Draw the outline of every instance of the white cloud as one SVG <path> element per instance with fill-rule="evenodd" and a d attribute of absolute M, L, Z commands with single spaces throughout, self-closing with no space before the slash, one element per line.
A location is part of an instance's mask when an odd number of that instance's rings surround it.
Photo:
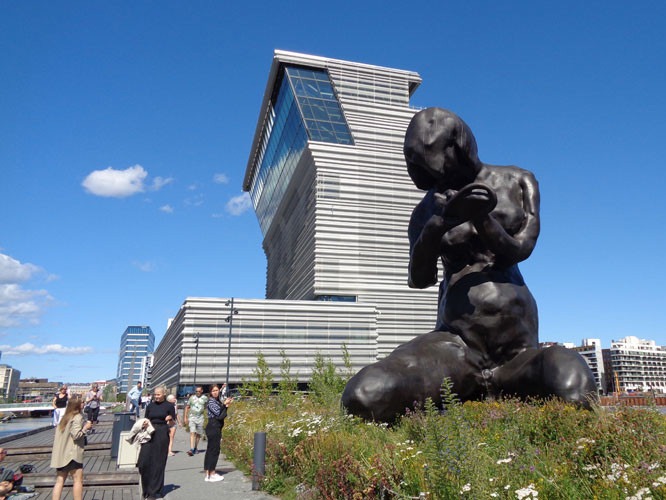
<path fill-rule="evenodd" d="M 174 211 L 173 207 L 171 205 L 167 204 L 160 207 L 159 210 L 166 213 L 173 213 Z"/>
<path fill-rule="evenodd" d="M 9 345 L 0 345 L 0 350 L 3 355 L 12 356 L 53 354 L 68 355 L 80 355 L 87 354 L 93 351 L 92 347 L 87 346 L 81 347 L 67 347 L 60 344 L 50 344 L 39 346 L 37 346 L 31 343 L 26 343 L 12 347 Z"/>
<path fill-rule="evenodd" d="M 22 287 L 22 283 L 32 279 L 37 273 L 42 273 L 42 269 L 32 264 L 24 264 L 7 255 L 0 254 L 0 327 L 4 328 L 21 325 L 25 323 L 36 324 L 47 306 L 52 302 L 52 298 L 46 290 L 33 290 Z"/>
<path fill-rule="evenodd" d="M 152 272 L 156 270 L 156 267 L 154 263 L 149 261 L 144 262 L 134 261 L 132 264 L 138 269 L 143 272 Z"/>
<path fill-rule="evenodd" d="M 223 173 L 218 173 L 213 176 L 213 181 L 218 184 L 227 184 L 229 183 L 229 179 L 227 175 Z"/>
<path fill-rule="evenodd" d="M 154 178 L 152 183 L 151 190 L 156 191 L 167 185 L 172 183 L 173 182 L 173 178 L 169 177 L 170 178 L 166 178 L 160 177 L 159 176 Z"/>
<path fill-rule="evenodd" d="M 0 284 L 23 282 L 28 280 L 35 274 L 41 270 L 39 267 L 29 263 L 22 263 L 5 254 L 0 254 Z"/>
<path fill-rule="evenodd" d="M 198 193 L 185 199 L 184 202 L 185 206 L 200 206 L 204 204 L 205 198 L 204 194 L 200 193 Z"/>
<path fill-rule="evenodd" d="M 145 191 L 144 182 L 149 173 L 142 166 L 137 164 L 124 170 L 117 170 L 112 167 L 102 170 L 97 170 L 90 173 L 82 182 L 82 186 L 90 193 L 97 196 L 121 198 L 130 196 Z"/>
<path fill-rule="evenodd" d="M 251 200 L 248 192 L 232 198 L 227 202 L 226 207 L 227 212 L 233 215 L 237 216 L 242 214 L 252 207 Z"/>

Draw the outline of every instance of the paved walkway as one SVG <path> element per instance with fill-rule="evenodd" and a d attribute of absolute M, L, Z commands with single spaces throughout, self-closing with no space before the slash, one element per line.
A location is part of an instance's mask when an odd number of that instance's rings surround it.
<path fill-rule="evenodd" d="M 173 449 L 175 456 L 170 456 L 167 462 L 164 493 L 164 500 L 191 500 L 202 499 L 211 497 L 223 499 L 252 500 L 273 500 L 277 498 L 262 492 L 252 490 L 252 480 L 234 467 L 232 463 L 225 460 L 224 455 L 220 456 L 217 467 L 218 474 L 222 474 L 225 480 L 212 483 L 204 482 L 203 461 L 207 442 L 202 440 L 199 444 L 200 450 L 196 455 L 190 456 L 186 453 L 190 446 L 189 433 L 186 428 L 178 427 L 175 438 Z"/>

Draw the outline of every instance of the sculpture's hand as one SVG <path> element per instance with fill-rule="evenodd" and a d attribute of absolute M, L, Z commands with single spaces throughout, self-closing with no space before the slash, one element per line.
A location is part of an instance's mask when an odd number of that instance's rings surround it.
<path fill-rule="evenodd" d="M 466 186 L 448 199 L 443 211 L 444 220 L 451 224 L 456 225 L 468 221 L 478 220 L 491 212 L 495 207 L 497 203 L 497 198 L 493 190 L 489 187 L 480 183 L 474 183 Z"/>

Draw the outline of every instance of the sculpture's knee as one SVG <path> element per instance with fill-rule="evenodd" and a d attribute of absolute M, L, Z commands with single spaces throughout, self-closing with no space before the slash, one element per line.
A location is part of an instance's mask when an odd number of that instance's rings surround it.
<path fill-rule="evenodd" d="M 400 398 L 396 398 L 396 390 L 399 382 L 396 375 L 383 367 L 381 363 L 376 363 L 364 368 L 348 381 L 342 395 L 342 405 L 352 414 L 368 420 L 373 420 L 387 422 L 394 420 L 397 414 L 405 409 L 396 404 Z"/>
<path fill-rule="evenodd" d="M 592 372 L 585 360 L 578 352 L 559 346 L 554 346 L 544 350 L 543 367 L 544 378 L 550 387 L 550 391 L 553 395 L 591 410 L 591 405 L 599 396 Z"/>

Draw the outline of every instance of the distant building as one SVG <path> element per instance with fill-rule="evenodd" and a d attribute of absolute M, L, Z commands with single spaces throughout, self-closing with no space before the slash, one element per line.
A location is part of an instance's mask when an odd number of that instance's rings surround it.
<path fill-rule="evenodd" d="M 409 249 L 407 229 L 412 210 L 425 194 L 414 186 L 407 172 L 403 152 L 404 133 L 416 110 L 410 106 L 410 97 L 422 81 L 416 72 L 275 50 L 245 173 L 242 190 L 248 191 L 261 228 L 267 263 L 266 301 L 236 299 L 231 351 L 230 383 L 239 383 L 243 377 L 250 378 L 259 350 L 265 355 L 274 373 L 279 373 L 279 351 L 283 346 L 299 379 L 308 380 L 316 352 L 329 356 L 338 365 L 342 364 L 341 345 L 346 343 L 356 369 L 388 354 L 398 345 L 434 328 L 436 321 L 438 286 L 423 290 L 410 289 L 407 284 Z M 157 349 L 152 373 L 153 383 L 189 385 L 195 381 L 221 381 L 226 377 L 226 356 L 229 352 L 226 317 L 230 316 L 226 299 L 187 298 Z"/>
<path fill-rule="evenodd" d="M 354 371 L 376 360 L 376 308 L 372 305 L 356 303 L 342 304 L 324 301 L 275 301 L 256 299 L 235 299 L 233 308 L 239 312 L 234 316 L 232 328 L 226 320 L 230 315 L 230 301 L 220 298 L 187 298 L 169 327 L 155 353 L 155 362 L 151 372 L 152 385 L 165 384 L 169 392 L 181 394 L 192 391 L 195 384 L 208 384 L 226 382 L 228 373 L 231 386 L 253 378 L 253 372 L 257 366 L 257 354 L 261 351 L 272 370 L 275 383 L 281 380 L 280 367 L 283 360 L 282 351 L 291 363 L 290 376 L 302 383 L 309 382 L 317 353 L 339 366 L 344 365 L 342 344 L 346 344 Z"/>
<path fill-rule="evenodd" d="M 606 356 L 610 361 L 611 374 L 609 374 L 612 391 L 619 392 L 641 392 L 652 391 L 660 393 L 666 392 L 666 348 L 656 345 L 655 341 L 640 339 L 634 336 L 628 336 L 617 341 L 613 340 Z"/>
<path fill-rule="evenodd" d="M 121 337 L 119 358 L 117 372 L 118 393 L 126 393 L 130 387 L 134 386 L 138 381 L 145 382 L 145 358 L 154 351 L 155 336 L 149 326 L 128 326 Z"/>
<path fill-rule="evenodd" d="M 603 394 L 607 392 L 607 386 L 606 375 L 603 358 L 601 343 L 601 339 L 583 339 L 581 345 L 572 347 L 575 350 L 581 354 L 586 361 L 592 372 L 599 392 Z"/>
<path fill-rule="evenodd" d="M 0 364 L 0 395 L 7 401 L 13 401 L 16 399 L 20 377 L 20 371 L 6 364 Z"/>
<path fill-rule="evenodd" d="M 75 395 L 85 396 L 91 389 L 93 383 L 97 384 L 100 391 L 104 391 L 105 387 L 109 382 L 105 380 L 101 380 L 88 383 L 69 383 L 68 387 L 70 394 Z"/>
<path fill-rule="evenodd" d="M 17 402 L 50 402 L 64 383 L 57 381 L 49 382 L 48 378 L 28 378 L 19 380 L 18 388 L 16 398 Z"/>

